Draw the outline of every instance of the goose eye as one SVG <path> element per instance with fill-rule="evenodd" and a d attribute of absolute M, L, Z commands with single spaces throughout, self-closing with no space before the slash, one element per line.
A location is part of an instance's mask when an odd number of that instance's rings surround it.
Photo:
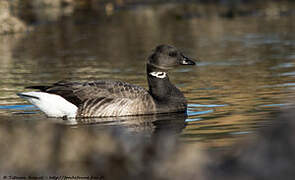
<path fill-rule="evenodd" d="M 176 57 L 177 56 L 177 52 L 170 52 L 168 55 L 171 57 Z"/>

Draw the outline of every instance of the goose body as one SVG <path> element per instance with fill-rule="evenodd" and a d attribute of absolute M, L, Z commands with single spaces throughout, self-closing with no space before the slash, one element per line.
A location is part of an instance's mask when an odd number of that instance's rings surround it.
<path fill-rule="evenodd" d="M 150 114 L 178 112 L 185 112 L 187 107 L 187 103 L 185 98 L 179 89 L 178 89 L 171 83 L 167 74 L 168 70 L 179 65 L 194 65 L 195 63 L 184 55 L 174 47 L 160 44 L 148 59 L 147 66 L 147 78 L 149 86 L 149 90 L 139 86 L 120 81 L 102 80 L 87 82 L 75 82 L 61 81 L 49 86 L 31 86 L 26 88 L 38 89 L 38 92 L 28 92 L 18 93 L 18 95 L 38 107 L 49 117 L 65 117 L 69 118 L 82 117 L 100 117 L 123 116 Z"/>

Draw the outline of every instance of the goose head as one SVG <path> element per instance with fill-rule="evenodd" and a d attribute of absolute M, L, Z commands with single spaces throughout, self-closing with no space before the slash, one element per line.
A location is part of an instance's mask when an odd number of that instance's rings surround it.
<path fill-rule="evenodd" d="M 157 46 L 153 53 L 149 56 L 147 64 L 153 67 L 154 68 L 166 70 L 176 68 L 177 66 L 188 65 L 194 65 L 196 64 L 193 59 L 190 58 L 186 56 L 180 51 L 176 48 L 172 46 L 166 45 L 161 45 Z"/>

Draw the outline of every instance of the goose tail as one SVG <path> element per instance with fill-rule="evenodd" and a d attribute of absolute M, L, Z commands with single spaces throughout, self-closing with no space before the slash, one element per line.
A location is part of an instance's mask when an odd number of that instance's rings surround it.
<path fill-rule="evenodd" d="M 48 116 L 51 117 L 61 117 L 74 118 L 76 115 L 78 109 L 79 108 L 62 97 L 58 95 L 49 93 L 41 92 L 23 92 L 21 93 L 17 93 L 18 96 L 26 100 L 32 104 L 36 106 Z"/>

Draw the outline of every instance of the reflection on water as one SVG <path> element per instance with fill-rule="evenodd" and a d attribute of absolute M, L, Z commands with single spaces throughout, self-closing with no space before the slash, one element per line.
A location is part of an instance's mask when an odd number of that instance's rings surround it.
<path fill-rule="evenodd" d="M 74 128 L 92 128 L 104 130 L 107 128 L 109 129 L 124 130 L 128 131 L 130 133 L 142 133 L 149 137 L 160 134 L 178 135 L 184 129 L 186 124 L 187 114 L 183 113 L 172 113 L 170 114 L 162 114 L 148 115 L 136 116 L 114 117 L 94 118 L 90 118 L 76 119 L 76 121 L 66 121 L 61 118 L 48 118 L 45 120 L 49 121 L 70 126 Z M 32 114 L 36 114 L 36 115 L 41 113 L 38 108 L 32 105 L 0 105 L 0 110 L 10 110 L 11 115 L 17 119 L 22 118 L 26 117 L 21 115 Z"/>
<path fill-rule="evenodd" d="M 189 102 L 188 118 L 181 117 L 165 117 L 168 121 L 155 121 L 154 117 L 147 117 L 117 118 L 105 123 L 95 123 L 94 127 L 118 126 L 127 127 L 134 131 L 138 128 L 149 129 L 153 132 L 160 128 L 164 129 L 174 125 L 179 133 L 182 141 L 189 142 L 203 142 L 213 146 L 226 146 L 262 126 L 264 121 L 269 121 L 272 112 L 278 111 L 280 107 L 288 105 L 294 96 L 294 81 L 295 39 L 293 22 L 295 17 L 283 17 L 269 20 L 262 17 L 257 18 L 245 17 L 232 19 L 206 18 L 178 18 L 168 13 L 163 13 L 162 7 L 143 7 L 138 9 L 121 11 L 110 17 L 104 17 L 96 14 L 97 19 L 90 18 L 86 19 L 64 18 L 57 23 L 45 24 L 38 26 L 36 31 L 16 36 L 6 36 L 0 40 L 0 54 L 1 58 L 0 77 L 0 116 L 12 116 L 17 120 L 20 112 L 36 113 L 22 116 L 29 119 L 33 117 L 49 121 L 43 114 L 29 106 L 18 106 L 28 104 L 14 94 L 24 91 L 23 86 L 53 83 L 59 80 L 67 79 L 72 80 L 117 79 L 147 87 L 145 72 L 145 61 L 152 48 L 159 44 L 169 44 L 179 47 L 192 57 L 198 57 L 202 60 L 197 68 L 181 69 L 175 70 L 170 76 L 173 82 L 183 91 Z M 88 125 L 83 127 L 92 127 L 93 123 Z M 147 122 L 146 127 L 140 125 Z M 174 124 L 173 119 L 178 119 Z"/>
<path fill-rule="evenodd" d="M 118 128 L 126 130 L 131 133 L 135 133 L 137 132 L 144 133 L 146 136 L 151 137 L 155 135 L 161 134 L 178 135 L 184 129 L 186 124 L 185 120 L 188 116 L 184 113 L 174 113 L 167 115 L 163 114 L 155 115 L 137 116 L 123 117 L 119 117 L 97 118 L 90 118 L 85 121 L 85 117 L 82 121 L 75 122 L 70 124 L 77 127 L 86 126 L 92 128 L 102 129 L 109 128 L 114 128 L 118 129 Z"/>

